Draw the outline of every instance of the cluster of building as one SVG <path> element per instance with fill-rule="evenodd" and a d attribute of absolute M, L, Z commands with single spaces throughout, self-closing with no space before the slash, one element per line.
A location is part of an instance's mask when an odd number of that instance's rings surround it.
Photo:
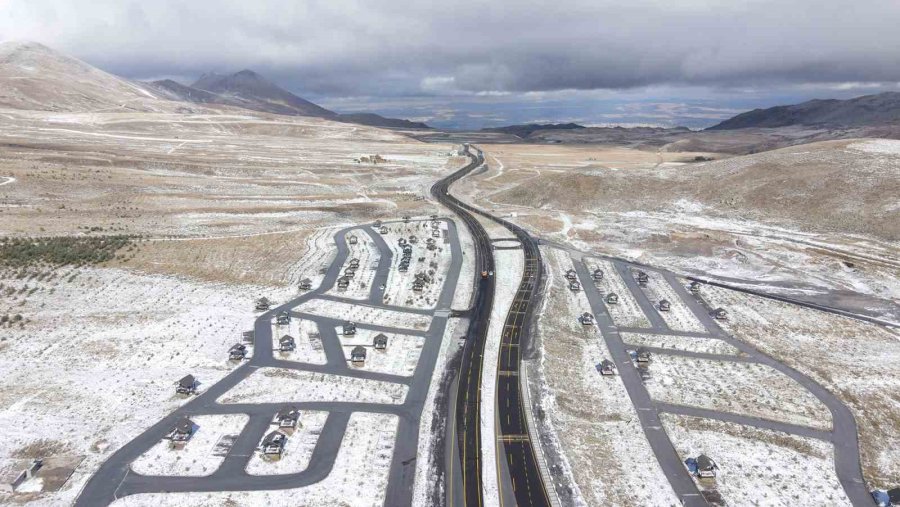
<path fill-rule="evenodd" d="M 573 292 L 577 292 L 581 290 L 581 286 L 577 279 L 577 272 L 573 269 L 569 269 L 565 274 L 565 278 L 568 284 L 568 288 Z"/>
<path fill-rule="evenodd" d="M 353 366 L 364 367 L 367 356 L 367 351 L 366 347 L 362 345 L 358 345 L 353 348 L 350 353 L 350 361 Z M 388 337 L 382 333 L 378 333 L 373 339 L 371 347 L 377 351 L 386 351 L 388 343 Z M 343 324 L 342 333 L 345 336 L 351 336 L 355 335 L 357 331 L 356 325 L 353 321 L 348 321 Z"/>
<path fill-rule="evenodd" d="M 356 272 L 359 268 L 360 262 L 358 258 L 351 258 L 348 262 L 348 264 L 344 271 L 343 275 L 337 281 L 337 288 L 341 291 L 347 290 L 353 278 L 355 278 Z M 355 238 L 355 236 L 351 236 L 351 238 Z"/>
<path fill-rule="evenodd" d="M 415 236 L 410 236 L 409 242 L 404 238 L 398 238 L 398 245 L 402 250 L 401 260 L 398 265 L 398 271 L 403 272 L 407 272 L 410 264 L 413 250 L 412 244 L 418 241 Z"/>

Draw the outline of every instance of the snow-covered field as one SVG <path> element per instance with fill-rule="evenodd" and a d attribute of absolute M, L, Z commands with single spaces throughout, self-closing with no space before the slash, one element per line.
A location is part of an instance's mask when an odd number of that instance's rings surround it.
<path fill-rule="evenodd" d="M 315 230 L 312 234 L 305 239 L 305 254 L 297 264 L 297 279 L 309 278 L 312 282 L 312 289 L 319 288 L 324 277 L 325 272 L 330 265 L 336 255 L 336 249 L 333 236 L 337 229 L 335 228 L 324 227 Z"/>
<path fill-rule="evenodd" d="M 280 359 L 292 361 L 316 364 L 323 364 L 327 362 L 317 324 L 311 320 L 294 317 L 287 326 L 273 325 L 273 331 L 272 338 L 275 349 L 279 346 L 278 340 L 285 335 L 289 335 L 295 339 L 295 350 L 288 352 L 275 351 L 274 354 Z"/>
<path fill-rule="evenodd" d="M 389 233 L 383 236 L 393 254 L 393 266 L 388 276 L 384 298 L 386 304 L 419 308 L 434 308 L 447 275 L 451 256 L 450 246 L 447 242 L 447 225 L 443 221 L 439 222 L 440 238 L 434 238 L 437 249 L 431 251 L 427 250 L 426 240 L 432 237 L 432 228 L 429 221 L 414 221 L 407 224 L 399 223 L 389 223 Z M 402 249 L 398 244 L 398 239 L 402 237 L 409 240 L 410 236 L 416 236 L 418 241 L 412 245 L 413 251 L 408 271 L 404 273 L 396 269 L 402 259 Z M 433 280 L 425 285 L 421 292 L 413 291 L 412 286 L 417 273 L 426 273 Z"/>
<path fill-rule="evenodd" d="M 900 368 L 900 332 L 840 316 L 715 287 L 704 287 L 703 296 L 713 305 L 728 308 L 730 319 L 721 324 L 737 338 L 745 341 L 809 376 L 828 389 L 850 408 L 857 421 L 864 477 L 871 487 L 889 488 L 895 486 L 900 475 L 900 428 L 900 380 L 896 373 Z"/>
<path fill-rule="evenodd" d="M 217 453 L 216 448 L 222 439 L 235 438 L 240 434 L 248 419 L 244 414 L 229 414 L 227 415 L 203 415 L 190 417 L 196 427 L 195 432 L 189 441 L 180 449 L 172 449 L 170 440 L 162 440 L 134 461 L 131 465 L 131 469 L 138 474 L 168 476 L 204 476 L 212 474 L 224 460 L 227 449 Z"/>
<path fill-rule="evenodd" d="M 699 485 L 704 489 L 717 489 L 728 505 L 793 506 L 799 505 L 846 506 L 850 503 L 834 472 L 833 446 L 829 443 L 767 430 L 744 427 L 736 424 L 666 414 L 661 417 L 665 428 L 682 459 L 705 454 L 714 460 L 719 467 L 715 480 L 703 479 Z"/>
<path fill-rule="evenodd" d="M 658 506 L 677 505 L 677 500 L 647 441 L 620 377 L 602 377 L 597 370 L 598 363 L 611 357 L 600 333 L 577 322 L 576 318 L 583 310 L 580 302 L 569 290 L 563 276 L 572 263 L 564 252 L 542 246 L 542 254 L 548 267 L 548 289 L 541 318 L 538 322 L 542 348 L 541 368 L 546 382 L 541 391 L 541 406 L 550 418 L 561 449 L 569 465 L 577 490 L 575 496 L 576 505 Z"/>
<path fill-rule="evenodd" d="M 453 309 L 464 309 L 468 308 L 471 302 L 475 283 L 475 250 L 472 238 L 466 225 L 459 220 L 456 225 L 462 252 L 462 262 L 460 274 L 454 294 L 453 305 Z"/>
<path fill-rule="evenodd" d="M 405 376 L 410 376 L 414 373 L 422 348 L 425 343 L 425 337 L 390 333 L 384 333 L 388 338 L 387 347 L 383 350 L 375 350 L 373 342 L 374 337 L 381 333 L 371 330 L 361 329 L 353 336 L 340 336 L 341 329 L 337 329 L 345 357 L 349 363 L 352 349 L 357 346 L 364 346 L 367 350 L 365 365 L 352 367 L 358 369 Z"/>
<path fill-rule="evenodd" d="M 435 423 L 441 428 L 445 428 L 442 412 L 435 409 L 439 396 L 447 396 L 448 393 L 440 391 L 440 384 L 446 371 L 448 357 L 459 348 L 456 337 L 465 332 L 465 322 L 457 318 L 450 318 L 448 322 L 442 337 L 442 343 L 420 419 L 418 450 L 416 462 L 416 475 L 414 483 L 413 505 L 425 505 L 429 502 L 428 495 L 436 487 L 442 487 L 436 483 L 438 472 L 436 468 L 443 467 L 443 463 L 432 465 L 436 452 L 443 452 L 436 447 L 440 439 L 423 437 L 433 432 Z"/>
<path fill-rule="evenodd" d="M 399 384 L 341 376 L 278 368 L 260 368 L 220 398 L 221 403 L 280 403 L 312 401 L 360 402 L 391 404 L 404 403 L 407 387 Z"/>
<path fill-rule="evenodd" d="M 349 286 L 345 289 L 339 289 L 336 284 L 327 293 L 351 299 L 364 299 L 368 298 L 380 259 L 380 254 L 379 250 L 367 232 L 362 229 L 354 229 L 347 232 L 345 239 L 349 251 L 346 259 L 341 268 L 341 277 L 350 264 L 351 259 L 357 259 L 359 264 L 356 274 L 350 281 Z M 357 238 L 356 244 L 350 244 L 349 239 L 352 235 Z"/>
<path fill-rule="evenodd" d="M 115 507 L 143 507 L 150 505 L 161 507 L 252 507 L 263 505 L 282 506 L 293 505 L 335 507 L 379 507 L 383 505 L 398 418 L 392 415 L 367 413 L 353 413 L 331 473 L 322 481 L 307 487 L 273 491 L 254 491 L 199 493 L 144 494 L 125 497 L 114 502 Z"/>
<path fill-rule="evenodd" d="M 611 262 L 595 258 L 586 258 L 585 262 L 592 274 L 596 268 L 601 268 L 604 274 L 602 280 L 595 283 L 604 299 L 608 293 L 616 293 L 619 299 L 617 304 L 610 304 L 606 305 L 616 325 L 626 327 L 650 327 L 650 322 L 640 309 L 636 300 L 623 281 Z"/>
<path fill-rule="evenodd" d="M 664 277 L 657 273 L 650 273 L 647 287 L 643 289 L 661 317 L 672 330 L 695 332 L 706 332 L 707 330 L 677 294 L 674 289 Z M 670 311 L 659 311 L 659 304 L 660 300 L 667 300 L 670 304 Z"/>
<path fill-rule="evenodd" d="M 389 310 L 361 304 L 354 304 L 317 299 L 307 301 L 295 308 L 295 311 L 328 318 L 352 321 L 358 324 L 370 324 L 414 330 L 424 330 L 428 328 L 432 318 L 426 315 Z"/>
<path fill-rule="evenodd" d="M 650 368 L 653 377 L 645 383 L 652 398 L 659 401 L 716 410 L 829 430 L 831 429 L 831 414 L 827 407 L 801 386 L 785 375 L 767 366 L 761 364 L 726 361 L 718 361 L 657 354 L 653 356 Z"/>
<path fill-rule="evenodd" d="M 485 346 L 481 383 L 482 403 L 480 412 L 482 435 L 495 435 L 495 398 L 499 352 L 502 332 L 508 311 L 520 283 L 524 270 L 524 256 L 521 250 L 496 250 L 494 254 L 496 283 L 491 315 Z M 496 473 L 484 473 L 482 479 L 485 498 L 497 498 L 499 492 Z M 496 442 L 494 438 L 482 438 L 482 458 L 484 463 L 495 463 L 497 458 Z"/>
<path fill-rule="evenodd" d="M 170 276 L 137 274 L 128 270 L 104 268 L 61 269 L 51 278 L 3 279 L 0 283 L 15 290 L 16 296 L 5 296 L 2 303 L 11 305 L 27 319 L 24 327 L 8 327 L 0 331 L 0 369 L 6 385 L 0 394 L 0 424 L 6 431 L 0 446 L 0 456 L 9 456 L 33 445 L 58 451 L 45 452 L 86 456 L 62 491 L 47 498 L 59 504 L 70 503 L 90 474 L 114 451 L 187 400 L 174 394 L 174 383 L 187 373 L 197 376 L 201 390 L 216 382 L 235 367 L 227 359 L 227 349 L 241 339 L 241 333 L 253 327 L 252 299 L 259 289 L 193 281 Z M 269 288 L 269 294 L 280 294 L 276 288 Z"/>
<path fill-rule="evenodd" d="M 280 459 L 272 460 L 266 457 L 261 452 L 257 452 L 248 460 L 245 470 L 252 475 L 270 475 L 296 473 L 305 470 L 309 464 L 314 449 L 326 421 L 328 413 L 319 411 L 302 411 L 299 425 L 288 437 L 284 450 Z M 270 432 L 278 429 L 276 425 L 272 425 Z"/>
<path fill-rule="evenodd" d="M 700 353 L 707 353 L 729 355 L 739 355 L 739 350 L 731 345 L 719 339 L 714 338 L 690 337 L 635 333 L 621 333 L 622 340 L 627 344 L 634 347 L 644 346 L 649 347 L 654 347 Z"/>

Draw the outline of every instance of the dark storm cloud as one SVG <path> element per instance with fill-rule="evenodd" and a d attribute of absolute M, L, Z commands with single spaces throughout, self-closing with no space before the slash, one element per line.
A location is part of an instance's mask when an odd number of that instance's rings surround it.
<path fill-rule="evenodd" d="M 900 2 L 893 0 L 830 1 L 794 0 L 618 0 L 563 0 L 535 2 L 530 0 L 421 2 L 374 0 L 224 0 L 144 0 L 0 0 L 0 38 L 36 40 L 128 77 L 194 76 L 206 71 L 232 71 L 250 67 L 292 88 L 321 95 L 409 96 L 414 95 L 456 95 L 476 92 L 617 89 L 661 85 L 692 85 L 738 87 L 777 84 L 900 82 L 900 29 Z"/>

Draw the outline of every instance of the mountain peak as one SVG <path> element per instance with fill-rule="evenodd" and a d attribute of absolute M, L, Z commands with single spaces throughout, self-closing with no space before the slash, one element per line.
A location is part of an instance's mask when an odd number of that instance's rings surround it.
<path fill-rule="evenodd" d="M 252 70 L 245 69 L 232 74 L 224 75 L 213 73 L 204 74 L 190 87 L 213 93 L 236 98 L 256 105 L 256 109 L 282 114 L 323 117 L 329 118 L 335 116 L 335 113 L 310 102 L 278 86 Z"/>

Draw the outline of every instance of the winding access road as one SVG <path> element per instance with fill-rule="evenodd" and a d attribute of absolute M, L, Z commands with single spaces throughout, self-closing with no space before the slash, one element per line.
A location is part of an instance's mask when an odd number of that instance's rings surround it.
<path fill-rule="evenodd" d="M 254 325 L 255 339 L 253 356 L 230 373 L 113 453 L 89 480 L 74 503 L 78 507 L 91 507 L 107 505 L 124 496 L 143 493 L 247 491 L 292 489 L 310 485 L 325 479 L 331 472 L 344 439 L 350 416 L 355 412 L 395 414 L 399 419 L 384 505 L 411 506 L 419 435 L 420 419 L 443 338 L 462 263 L 462 252 L 454 222 L 446 220 L 451 258 L 450 266 L 434 309 L 418 310 L 383 304 L 383 291 L 379 286 L 386 281 L 393 262 L 391 251 L 381 237 L 369 225 L 353 226 L 340 230 L 333 237 L 338 250 L 319 287 L 260 315 Z M 425 332 L 359 322 L 358 328 L 426 337 L 413 375 L 409 377 L 356 369 L 349 366 L 335 329 L 344 321 L 296 311 L 297 307 L 315 298 L 431 316 L 430 326 Z M 407 387 L 407 396 L 402 404 L 387 404 L 356 402 L 302 401 L 279 403 L 244 403 L 224 404 L 216 401 L 257 370 L 264 367 L 290 369 L 339 376 L 396 383 Z M 208 476 L 198 477 L 141 475 L 130 469 L 131 463 L 157 444 L 182 417 L 207 414 L 246 414 L 249 419 L 219 467 Z M 266 432 L 271 431 L 270 424 L 276 412 L 287 406 L 297 406 L 302 411 L 309 410 L 329 412 L 324 427 L 316 442 L 308 467 L 301 472 L 277 475 L 250 475 L 244 468 Z M 278 359 L 273 355 L 272 318 L 283 310 L 317 323 L 327 364 L 316 364 Z M 353 229 L 363 229 L 380 252 L 380 258 L 368 297 L 363 301 L 327 294 L 334 287 L 349 254 L 345 235 Z"/>

